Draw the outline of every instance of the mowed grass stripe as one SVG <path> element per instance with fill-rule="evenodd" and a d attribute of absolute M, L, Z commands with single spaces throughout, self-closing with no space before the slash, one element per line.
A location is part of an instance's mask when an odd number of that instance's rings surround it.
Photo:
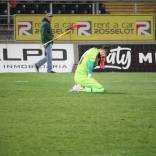
<path fill-rule="evenodd" d="M 68 90 L 74 85 L 73 74 L 69 73 L 59 74 L 33 73 L 26 73 L 24 74 L 0 74 L 0 156 L 70 156 L 151 156 L 155 156 L 156 152 L 156 88 L 156 73 L 95 73 L 94 76 L 99 82 L 103 84 L 106 90 L 106 93 L 100 94 L 78 93 L 72 93 Z"/>

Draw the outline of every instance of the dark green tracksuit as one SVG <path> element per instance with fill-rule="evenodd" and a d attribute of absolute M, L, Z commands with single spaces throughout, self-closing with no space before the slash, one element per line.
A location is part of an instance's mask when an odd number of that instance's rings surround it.
<path fill-rule="evenodd" d="M 40 29 L 41 40 L 42 44 L 43 44 L 51 40 L 52 40 L 53 36 L 52 31 L 52 27 L 51 29 L 50 23 L 45 17 L 42 21 Z"/>

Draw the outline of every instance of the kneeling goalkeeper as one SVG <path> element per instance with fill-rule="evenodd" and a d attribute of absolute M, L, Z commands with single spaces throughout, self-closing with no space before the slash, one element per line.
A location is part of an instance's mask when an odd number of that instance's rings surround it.
<path fill-rule="evenodd" d="M 74 79 L 76 84 L 71 90 L 71 91 L 80 92 L 78 91 L 91 92 L 104 92 L 104 87 L 93 78 L 92 77 L 92 73 L 95 66 L 100 65 L 100 68 L 104 69 L 106 57 L 106 51 L 109 49 L 105 47 L 101 47 L 103 48 L 92 48 L 86 51 L 82 56 L 80 60 L 76 70 L 75 73 Z"/>

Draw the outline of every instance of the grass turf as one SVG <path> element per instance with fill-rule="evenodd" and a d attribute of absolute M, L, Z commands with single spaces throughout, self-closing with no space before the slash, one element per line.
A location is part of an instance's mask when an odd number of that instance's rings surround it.
<path fill-rule="evenodd" d="M 73 74 L 56 74 L 34 73 L 24 74 L 0 74 L 0 156 L 155 156 L 156 154 L 156 73 L 98 73 L 93 76 L 102 84 L 103 84 L 107 92 L 102 94 L 84 93 L 71 93 L 67 91 L 74 85 Z"/>

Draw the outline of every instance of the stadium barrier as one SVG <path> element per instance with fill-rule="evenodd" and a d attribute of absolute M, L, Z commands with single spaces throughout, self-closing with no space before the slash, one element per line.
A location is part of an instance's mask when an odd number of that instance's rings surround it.
<path fill-rule="evenodd" d="M 36 72 L 34 65 L 39 59 L 43 58 L 45 54 L 44 51 L 45 50 L 42 50 L 41 44 L 26 44 L 22 43 L 24 44 L 0 44 L 0 71 L 1 73 L 6 72 Z M 52 56 L 53 64 L 53 68 L 55 72 L 71 72 L 73 67 L 74 61 L 74 53 L 73 44 L 54 44 L 52 49 L 53 51 Z M 45 65 L 39 70 L 42 72 L 46 72 L 46 65 Z"/>
<path fill-rule="evenodd" d="M 110 49 L 107 55 L 106 61 L 106 65 L 104 71 L 126 72 L 156 72 L 156 44 L 105 44 L 105 46 L 109 47 Z M 78 50 L 79 48 L 79 58 L 82 56 L 85 51 L 92 47 L 99 47 L 103 46 L 103 44 L 91 44 L 89 45 L 79 45 Z M 94 70 L 97 71 L 103 71 L 98 67 Z"/>
<path fill-rule="evenodd" d="M 52 58 L 54 71 L 59 72 L 74 72 L 76 68 L 78 61 L 85 51 L 92 47 L 100 47 L 104 45 L 110 48 L 110 49 L 107 55 L 106 61 L 106 65 L 104 70 L 99 69 L 99 67 L 96 67 L 95 71 L 99 72 L 103 71 L 124 72 L 156 72 L 156 44 L 116 44 L 118 43 L 110 44 L 106 44 L 103 43 L 99 44 L 81 44 L 77 45 L 78 47 L 78 52 L 74 48 L 74 44 L 53 44 L 53 54 Z M 40 44 L 26 44 L 0 44 L 0 73 L 7 72 L 36 72 L 34 67 L 34 63 L 36 62 L 45 55 L 42 49 Z M 40 70 L 40 72 L 46 72 L 46 64 Z M 75 59 L 76 55 L 78 57 L 76 62 Z"/>

